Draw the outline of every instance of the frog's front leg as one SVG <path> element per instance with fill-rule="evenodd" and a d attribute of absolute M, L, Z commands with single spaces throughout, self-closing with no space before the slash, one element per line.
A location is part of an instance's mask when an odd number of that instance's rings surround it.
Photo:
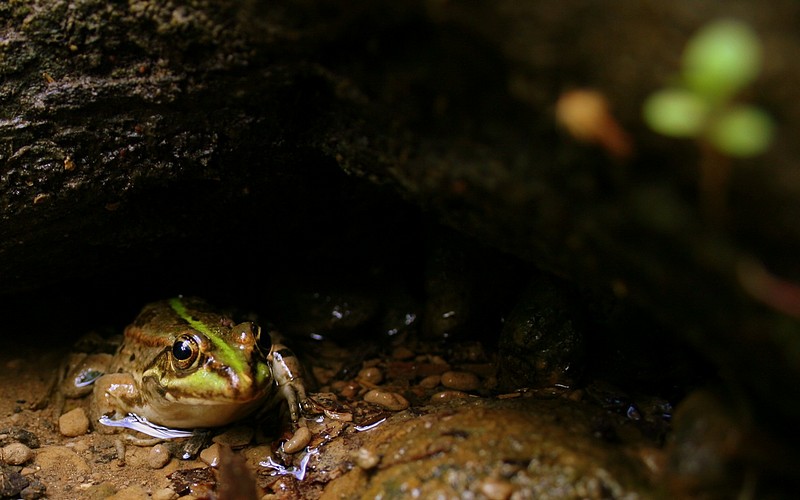
<path fill-rule="evenodd" d="M 150 446 L 162 440 L 189 437 L 193 436 L 195 432 L 170 428 L 153 423 L 141 415 L 145 411 L 144 400 L 133 376 L 127 373 L 116 373 L 101 376 L 95 384 L 93 397 L 92 414 L 95 422 L 102 424 L 98 429 L 102 429 L 106 433 L 112 432 L 112 428 L 132 429 L 156 439 L 126 438 L 132 443 L 139 446 Z"/>
<path fill-rule="evenodd" d="M 278 388 L 278 396 L 286 399 L 288 404 L 294 432 L 292 437 L 283 443 L 283 452 L 290 454 L 296 453 L 306 447 L 312 437 L 305 420 L 301 418 L 301 413 L 308 405 L 302 370 L 299 360 L 291 350 L 281 344 L 274 344 L 267 359 L 270 363 L 273 376 Z"/>
<path fill-rule="evenodd" d="M 306 404 L 307 397 L 304 383 L 302 367 L 296 355 L 288 348 L 281 344 L 274 344 L 268 357 L 274 378 L 278 388 L 279 396 L 285 399 L 288 403 L 291 419 L 295 427 L 301 426 L 306 428 L 306 422 L 300 418 L 302 409 Z"/>
<path fill-rule="evenodd" d="M 135 380 L 130 373 L 113 373 L 104 375 L 95 381 L 93 392 L 93 421 L 97 423 L 102 416 L 111 417 L 125 416 L 126 412 L 122 409 L 142 406 L 141 396 L 136 387 Z M 110 433 L 110 426 L 104 425 L 99 427 Z"/>

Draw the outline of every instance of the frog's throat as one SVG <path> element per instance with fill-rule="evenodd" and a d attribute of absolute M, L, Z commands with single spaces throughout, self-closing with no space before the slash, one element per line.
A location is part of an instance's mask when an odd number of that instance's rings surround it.
<path fill-rule="evenodd" d="M 202 322 L 192 318 L 186 309 L 180 298 L 176 297 L 169 300 L 170 307 L 185 321 L 193 328 L 207 336 L 222 355 L 221 357 L 225 364 L 233 368 L 236 373 L 241 374 L 245 373 L 247 368 L 241 356 L 215 332 Z"/>

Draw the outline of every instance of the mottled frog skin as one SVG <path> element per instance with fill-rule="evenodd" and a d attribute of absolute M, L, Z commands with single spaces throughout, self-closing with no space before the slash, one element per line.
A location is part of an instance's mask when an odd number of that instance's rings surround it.
<path fill-rule="evenodd" d="M 123 341 L 104 374 L 95 381 L 93 393 L 95 413 L 116 419 L 132 413 L 160 426 L 182 429 L 207 428 L 228 424 L 257 410 L 266 408 L 282 398 L 288 401 L 292 423 L 298 425 L 306 395 L 298 359 L 284 345 L 272 343 L 268 335 L 252 322 L 237 323 L 225 315 L 216 312 L 202 299 L 178 297 L 146 305 L 131 325 L 126 328 Z"/>

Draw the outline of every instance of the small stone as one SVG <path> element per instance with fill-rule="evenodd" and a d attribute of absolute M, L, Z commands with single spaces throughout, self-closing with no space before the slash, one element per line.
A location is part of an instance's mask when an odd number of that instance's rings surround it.
<path fill-rule="evenodd" d="M 87 436 L 75 440 L 68 443 L 67 446 L 71 447 L 76 453 L 80 454 L 89 450 L 92 448 L 92 440 Z"/>
<path fill-rule="evenodd" d="M 24 364 L 24 360 L 20 358 L 15 358 L 8 361 L 7 361 L 5 366 L 7 370 L 14 372 L 15 371 L 19 371 L 22 367 Z"/>
<path fill-rule="evenodd" d="M 160 469 L 166 466 L 171 461 L 171 455 L 167 447 L 162 444 L 157 444 L 151 448 L 147 460 L 148 466 L 154 469 Z"/>
<path fill-rule="evenodd" d="M 66 437 L 76 437 L 87 433 L 89 429 L 89 421 L 83 409 L 81 408 L 75 408 L 59 417 L 59 430 L 62 435 Z"/>
<path fill-rule="evenodd" d="M 32 478 L 28 486 L 23 489 L 20 493 L 20 497 L 25 500 L 34 500 L 48 497 L 46 496 L 46 486 L 42 482 L 35 478 Z"/>
<path fill-rule="evenodd" d="M 39 447 L 40 443 L 38 437 L 30 431 L 16 427 L 2 429 L 4 430 L 0 434 L 0 446 L 4 446 L 13 442 L 18 442 L 24 444 L 30 448 L 34 449 Z"/>
<path fill-rule="evenodd" d="M 333 379 L 336 374 L 336 372 L 328 368 L 314 366 L 311 368 L 313 379 L 318 380 L 319 384 L 324 385 L 328 383 Z"/>
<path fill-rule="evenodd" d="M 147 500 L 151 498 L 146 491 L 140 486 L 130 486 L 120 490 L 115 494 L 106 498 L 109 500 Z"/>
<path fill-rule="evenodd" d="M 283 450 L 285 453 L 292 454 L 302 450 L 309 442 L 311 438 L 311 431 L 306 427 L 299 427 L 295 432 L 293 436 L 283 444 Z"/>
<path fill-rule="evenodd" d="M 375 467 L 379 463 L 380 459 L 377 453 L 364 447 L 360 447 L 357 451 L 355 455 L 355 462 L 357 466 L 365 470 L 369 470 Z"/>
<path fill-rule="evenodd" d="M 402 346 L 399 346 L 393 350 L 392 355 L 393 358 L 399 360 L 405 360 L 410 359 L 414 357 L 414 352 L 407 348 Z"/>
<path fill-rule="evenodd" d="M 383 380 L 383 373 L 379 368 L 375 367 L 368 367 L 360 370 L 357 376 L 357 379 L 370 384 L 376 385 L 380 384 Z"/>
<path fill-rule="evenodd" d="M 448 362 L 442 357 L 438 355 L 433 355 L 429 357 L 429 362 L 433 364 L 442 365 L 448 365 Z"/>
<path fill-rule="evenodd" d="M 12 467 L 0 465 L 0 494 L 4 498 L 10 497 L 15 498 L 19 498 L 20 492 L 30 484 L 30 480 L 19 473 Z"/>
<path fill-rule="evenodd" d="M 582 400 L 584 396 L 584 392 L 580 389 L 578 389 L 567 393 L 566 397 L 571 400 L 574 401 L 582 401 Z"/>
<path fill-rule="evenodd" d="M 220 444 L 215 443 L 200 452 L 200 458 L 203 462 L 212 467 L 218 467 L 220 460 Z"/>
<path fill-rule="evenodd" d="M 36 454 L 35 463 L 40 466 L 44 474 L 53 474 L 60 475 L 62 471 L 69 471 L 66 478 L 62 477 L 62 480 L 75 479 L 77 476 L 91 473 L 91 469 L 85 460 L 84 460 L 67 447 L 61 446 L 47 446 L 40 449 Z"/>
<path fill-rule="evenodd" d="M 25 445 L 21 443 L 12 443 L 0 449 L 0 461 L 10 465 L 21 465 L 27 462 L 33 458 L 33 451 Z"/>
<path fill-rule="evenodd" d="M 392 411 L 399 411 L 407 409 L 411 404 L 402 395 L 392 392 L 388 392 L 376 389 L 373 389 L 366 393 L 363 398 L 367 402 L 375 404 Z"/>
<path fill-rule="evenodd" d="M 419 382 L 419 386 L 425 389 L 432 389 L 439 385 L 441 380 L 441 376 L 437 375 L 431 375 L 424 378 Z"/>
<path fill-rule="evenodd" d="M 263 445 L 257 445 L 245 448 L 242 452 L 242 454 L 249 465 L 255 467 L 262 461 L 273 454 L 271 446 L 265 444 Z"/>
<path fill-rule="evenodd" d="M 97 483 L 89 482 L 84 482 L 77 485 L 78 489 L 82 492 L 81 497 L 95 499 L 105 499 L 113 497 L 113 495 L 117 493 L 118 489 L 115 485 L 108 481 L 102 481 Z"/>
<path fill-rule="evenodd" d="M 453 371 L 449 371 L 441 374 L 441 383 L 446 387 L 462 391 L 468 391 L 477 389 L 479 386 L 479 378 L 474 374 L 469 372 Z"/>
<path fill-rule="evenodd" d="M 344 385 L 340 392 L 341 396 L 347 399 L 351 399 L 355 398 L 361 388 L 361 387 L 358 383 L 354 381 L 350 381 Z"/>
<path fill-rule="evenodd" d="M 174 500 L 180 497 L 173 489 L 169 488 L 164 488 L 153 492 L 152 496 L 152 500 Z"/>
<path fill-rule="evenodd" d="M 483 480 L 480 486 L 480 490 L 485 496 L 491 500 L 506 500 L 513 494 L 515 489 L 513 484 L 499 479 L 489 478 Z"/>
<path fill-rule="evenodd" d="M 438 404 L 450 401 L 457 399 L 461 399 L 469 397 L 469 395 L 461 391 L 447 390 L 446 391 L 442 391 L 432 395 L 430 399 L 430 403 L 434 404 Z"/>

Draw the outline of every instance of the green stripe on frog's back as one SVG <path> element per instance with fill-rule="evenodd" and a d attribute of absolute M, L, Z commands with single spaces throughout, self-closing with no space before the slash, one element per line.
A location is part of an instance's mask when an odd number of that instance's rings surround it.
<path fill-rule="evenodd" d="M 204 334 L 214 345 L 221 355 L 219 359 L 232 368 L 238 373 L 244 373 L 246 369 L 245 364 L 234 348 L 233 348 L 213 330 L 204 323 L 193 318 L 189 313 L 180 298 L 175 297 L 169 300 L 171 308 L 185 321 L 194 329 Z"/>

